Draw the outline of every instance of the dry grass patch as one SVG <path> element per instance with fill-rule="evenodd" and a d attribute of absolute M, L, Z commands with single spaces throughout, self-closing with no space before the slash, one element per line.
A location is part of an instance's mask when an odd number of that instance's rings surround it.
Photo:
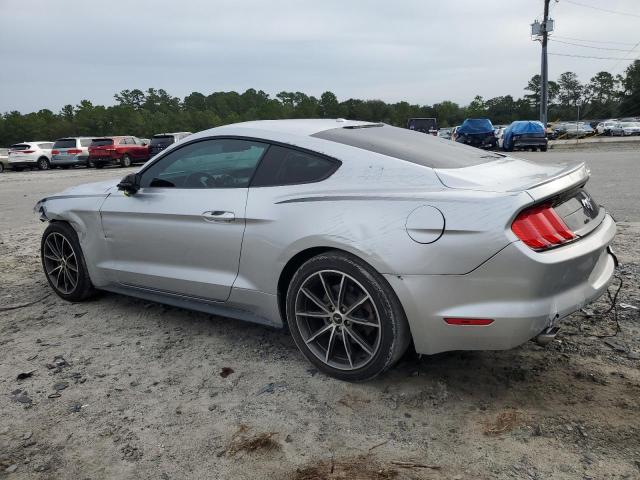
<path fill-rule="evenodd" d="M 280 449 L 280 444 L 274 438 L 279 434 L 276 432 L 264 432 L 252 434 L 249 432 L 250 428 L 242 423 L 231 439 L 225 452 L 229 456 L 234 456 L 240 453 L 250 453 L 258 451 L 270 451 Z"/>

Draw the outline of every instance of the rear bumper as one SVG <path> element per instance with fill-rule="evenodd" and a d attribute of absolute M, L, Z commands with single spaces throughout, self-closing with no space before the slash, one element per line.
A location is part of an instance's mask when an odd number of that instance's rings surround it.
<path fill-rule="evenodd" d="M 416 349 L 419 353 L 430 354 L 452 350 L 501 350 L 515 347 L 534 337 L 563 318 L 578 310 L 604 293 L 614 273 L 615 257 L 607 251 L 616 231 L 615 223 L 607 214 L 600 226 L 580 241 L 542 253 L 533 251 L 521 242 L 513 242 L 478 268 L 466 275 L 385 275 L 402 303 L 409 322 Z M 486 318 L 495 320 L 489 326 L 453 326 L 444 322 L 444 317 Z"/>
<path fill-rule="evenodd" d="M 515 139 L 513 143 L 515 148 L 528 147 L 532 147 L 547 146 L 548 142 L 546 138 L 518 138 L 520 139 Z"/>
<path fill-rule="evenodd" d="M 67 156 L 59 156 L 53 155 L 50 162 L 51 166 L 56 166 L 79 165 L 86 165 L 89 158 L 87 155 Z"/>

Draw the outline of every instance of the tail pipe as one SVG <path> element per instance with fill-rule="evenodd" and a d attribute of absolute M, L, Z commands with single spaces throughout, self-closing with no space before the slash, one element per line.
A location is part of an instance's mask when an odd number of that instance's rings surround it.
<path fill-rule="evenodd" d="M 544 330 L 544 331 L 534 338 L 535 342 L 542 346 L 548 345 L 549 343 L 553 341 L 559 331 L 560 328 L 556 326 L 551 326 Z"/>

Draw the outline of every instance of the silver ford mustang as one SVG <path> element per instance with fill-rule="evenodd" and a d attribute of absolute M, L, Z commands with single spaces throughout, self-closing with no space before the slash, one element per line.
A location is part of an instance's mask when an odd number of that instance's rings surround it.
<path fill-rule="evenodd" d="M 79 186 L 39 201 L 35 208 L 48 223 L 41 242 L 41 260 L 50 285 L 61 298 L 80 302 L 98 289 L 277 327 L 287 326 L 302 353 L 322 371 L 344 380 L 365 380 L 382 373 L 399 359 L 412 341 L 418 353 L 429 354 L 450 350 L 509 349 L 535 337 L 544 342 L 554 337 L 560 320 L 604 293 L 614 272 L 615 258 L 609 248 L 616 229 L 613 219 L 583 190 L 589 175 L 586 166 L 544 165 L 476 149 L 386 124 L 339 120 L 258 121 L 205 130 L 171 146 L 125 179 Z"/>

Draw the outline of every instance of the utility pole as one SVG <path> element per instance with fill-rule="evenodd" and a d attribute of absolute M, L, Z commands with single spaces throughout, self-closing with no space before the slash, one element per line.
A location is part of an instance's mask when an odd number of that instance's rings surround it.
<path fill-rule="evenodd" d="M 548 98 L 548 77 L 547 46 L 549 33 L 553 31 L 554 23 L 553 19 L 549 19 L 549 12 L 550 0 L 544 0 L 544 14 L 542 24 L 537 19 L 531 26 L 531 35 L 534 40 L 540 40 L 542 46 L 541 63 L 540 107 L 540 121 L 546 126 L 547 120 Z"/>
<path fill-rule="evenodd" d="M 542 42 L 541 65 L 541 86 L 540 109 L 540 120 L 546 128 L 547 123 L 548 93 L 548 72 L 547 53 L 548 33 L 551 29 L 548 29 L 548 20 L 550 0 L 544 0 L 544 14 L 543 21 L 541 25 Z"/>

